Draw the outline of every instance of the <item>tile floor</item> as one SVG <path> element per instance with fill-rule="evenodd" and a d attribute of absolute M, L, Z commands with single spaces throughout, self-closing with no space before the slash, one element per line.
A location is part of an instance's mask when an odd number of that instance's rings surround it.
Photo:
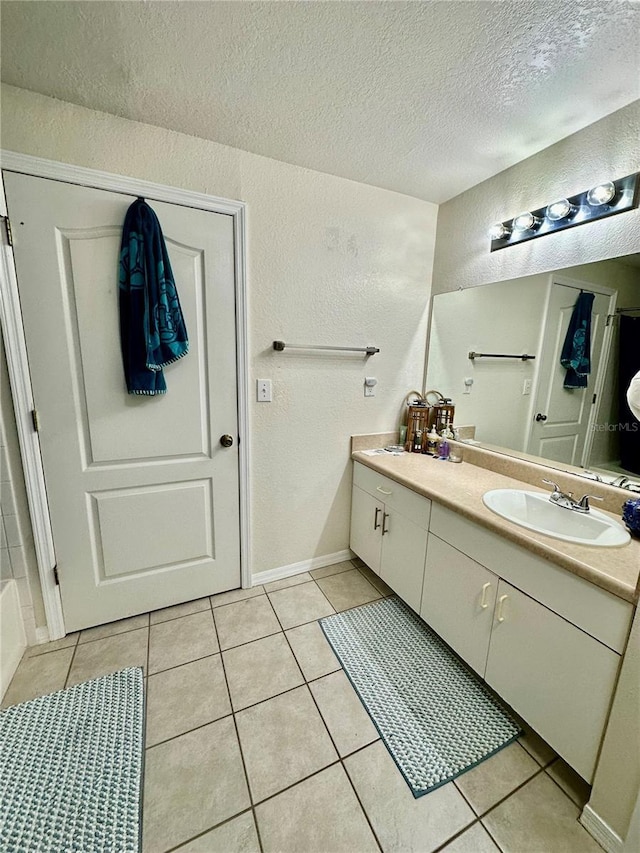
<path fill-rule="evenodd" d="M 233 591 L 88 630 L 27 651 L 8 690 L 3 707 L 127 666 L 144 666 L 147 689 L 147 717 L 143 823 L 144 853 L 260 853 L 366 853 L 370 851 L 442 851 L 448 853 L 587 853 L 601 849 L 576 820 L 590 790 L 533 731 L 456 780 L 419 799 L 414 799 L 315 621 L 331 613 L 377 599 L 391 591 L 357 559 L 248 590 Z"/>

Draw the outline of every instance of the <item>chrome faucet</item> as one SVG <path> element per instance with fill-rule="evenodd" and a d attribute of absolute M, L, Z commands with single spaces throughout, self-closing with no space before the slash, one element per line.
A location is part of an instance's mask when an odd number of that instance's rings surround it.
<path fill-rule="evenodd" d="M 628 477 L 623 475 L 616 478 L 610 482 L 610 485 L 625 488 L 628 483 L 630 482 Z"/>
<path fill-rule="evenodd" d="M 543 478 L 542 482 L 553 487 L 553 491 L 549 498 L 550 502 L 567 509 L 581 513 L 588 513 L 590 509 L 589 499 L 594 499 L 600 501 L 604 499 L 597 496 L 586 494 L 577 502 L 573 497 L 573 492 L 563 493 L 555 482 Z"/>

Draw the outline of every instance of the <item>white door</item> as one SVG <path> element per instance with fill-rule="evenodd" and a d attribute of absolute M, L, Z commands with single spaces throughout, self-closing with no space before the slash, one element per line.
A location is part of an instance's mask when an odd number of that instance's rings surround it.
<path fill-rule="evenodd" d="M 609 311 L 610 297 L 596 292 L 592 312 L 591 335 L 591 371 L 586 388 L 568 390 L 563 387 L 566 371 L 560 363 L 560 357 L 573 309 L 581 288 L 553 282 L 552 286 L 541 352 L 536 396 L 533 413 L 533 420 L 527 452 L 554 461 L 579 466 L 583 463 L 583 455 L 592 408 L 595 404 L 594 392 L 598 368 L 601 362 L 607 315 Z"/>
<path fill-rule="evenodd" d="M 66 630 L 76 630 L 240 586 L 236 352 L 233 223 L 230 216 L 152 201 L 163 229 L 190 340 L 190 354 L 165 370 L 168 392 L 163 397 L 131 396 L 126 393 L 120 352 L 118 306 L 118 261 L 122 224 L 133 197 L 5 171 L 4 176 L 34 397 L 40 421 L 40 440 Z M 222 434 L 233 436 L 233 445 L 225 449 L 219 441 Z"/>

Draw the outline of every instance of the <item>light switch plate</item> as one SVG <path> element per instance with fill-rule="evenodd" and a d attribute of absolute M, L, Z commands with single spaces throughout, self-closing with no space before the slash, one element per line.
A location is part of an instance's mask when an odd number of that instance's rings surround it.
<path fill-rule="evenodd" d="M 257 402 L 272 402 L 272 383 L 270 379 L 257 379 Z"/>

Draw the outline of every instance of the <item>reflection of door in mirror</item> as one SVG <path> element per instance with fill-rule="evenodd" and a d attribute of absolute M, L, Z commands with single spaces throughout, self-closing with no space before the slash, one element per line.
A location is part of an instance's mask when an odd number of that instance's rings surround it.
<path fill-rule="evenodd" d="M 623 371 L 627 358 L 620 347 L 620 314 L 634 313 L 640 324 L 640 254 L 622 257 L 435 295 L 433 302 L 425 388 L 437 388 L 456 403 L 456 425 L 469 427 L 467 432 L 485 446 L 511 455 L 541 458 L 550 466 L 566 469 L 573 457 L 576 469 L 587 468 L 610 482 L 628 477 L 638 483 L 640 477 L 621 464 L 622 438 L 640 457 L 640 423 L 630 422 L 620 402 L 628 384 Z M 587 392 L 561 391 L 565 372 L 560 363 L 560 354 L 570 316 L 580 289 L 600 294 L 594 304 L 592 367 Z M 469 359 L 469 351 L 518 355 L 525 352 L 536 356 L 533 361 L 510 357 Z M 553 290 L 557 296 L 554 332 L 545 340 L 545 323 Z M 640 335 L 634 332 L 631 346 L 633 357 L 640 359 Z M 554 393 L 559 398 L 560 408 L 554 412 Z M 535 421 L 536 414 L 547 415 L 547 421 Z M 618 303 L 608 298 L 615 293 Z M 597 355 L 604 341 L 605 351 Z"/>
<path fill-rule="evenodd" d="M 586 467 L 596 413 L 597 389 L 602 385 L 612 336 L 607 331 L 607 317 L 615 308 L 615 292 L 609 289 L 597 289 L 564 284 L 553 280 L 545 320 L 538 370 L 537 390 L 526 452 L 558 462 Z M 564 385 L 566 370 L 561 364 L 561 352 L 575 304 L 581 290 L 595 294 L 591 316 L 591 370 L 587 378 L 587 387 L 567 389 Z"/>

